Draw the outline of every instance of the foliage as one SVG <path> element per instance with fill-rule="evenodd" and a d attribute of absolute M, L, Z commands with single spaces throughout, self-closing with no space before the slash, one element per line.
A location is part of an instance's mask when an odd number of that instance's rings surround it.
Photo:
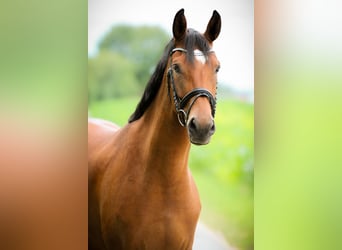
<path fill-rule="evenodd" d="M 88 61 L 88 95 L 90 101 L 121 97 L 127 95 L 132 94 L 136 94 L 138 91 L 138 85 L 136 79 L 132 73 L 134 70 L 134 66 L 126 59 L 119 54 L 113 52 L 107 51 L 101 51 L 96 58 L 90 58 Z"/>
<path fill-rule="evenodd" d="M 254 105 L 234 100 L 226 100 L 219 99 L 217 106 L 217 114 L 215 118 L 217 130 L 212 139 L 211 143 L 206 146 L 192 146 L 190 155 L 189 164 L 200 193 L 202 205 L 201 219 L 212 228 L 221 231 L 229 242 L 241 249 L 253 249 L 253 179 L 254 173 L 253 169 L 254 165 Z M 129 116 L 134 112 L 135 107 L 138 102 L 138 98 L 120 99 L 94 103 L 89 107 L 89 115 L 95 117 L 100 117 L 114 122 L 122 126 L 126 124 Z"/>
<path fill-rule="evenodd" d="M 105 35 L 99 45 L 99 52 L 94 58 L 89 58 L 88 67 L 88 80 L 89 100 L 90 102 L 98 100 L 109 99 L 114 97 L 131 96 L 142 91 L 162 54 L 165 46 L 170 38 L 168 34 L 159 27 L 118 25 L 113 27 L 111 31 Z"/>

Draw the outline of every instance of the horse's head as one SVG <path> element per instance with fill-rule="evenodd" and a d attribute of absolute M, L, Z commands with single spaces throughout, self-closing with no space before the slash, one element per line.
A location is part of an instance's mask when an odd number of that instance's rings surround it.
<path fill-rule="evenodd" d="M 187 29 L 186 21 L 183 8 L 175 16 L 173 24 L 173 32 L 175 48 L 170 52 L 170 60 L 168 74 L 169 91 L 172 91 L 173 99 L 179 122 L 183 126 L 187 128 L 190 140 L 194 144 L 201 145 L 209 143 L 211 137 L 215 131 L 215 126 L 214 119 L 216 104 L 216 95 L 217 73 L 219 69 L 219 62 L 212 48 L 213 41 L 218 37 L 221 27 L 221 18 L 217 11 L 214 11 L 206 30 L 203 35 L 192 29 Z"/>

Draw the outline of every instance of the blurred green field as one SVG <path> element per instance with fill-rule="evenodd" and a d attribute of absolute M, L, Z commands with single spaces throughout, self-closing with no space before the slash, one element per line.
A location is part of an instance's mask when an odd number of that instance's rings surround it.
<path fill-rule="evenodd" d="M 216 125 L 216 132 L 212 138 L 211 143 L 205 146 L 192 146 L 189 163 L 191 169 L 200 193 L 202 205 L 201 220 L 210 227 L 215 230 L 222 232 L 228 242 L 242 250 L 253 249 L 253 236 L 254 232 L 253 219 L 253 191 L 254 169 L 254 105 L 231 99 L 218 99 L 217 112 L 215 119 Z M 140 98 L 123 98 L 121 99 L 111 100 L 91 103 L 89 107 L 89 117 L 103 118 L 114 122 L 122 126 L 126 124 L 129 117 L 133 112 Z"/>

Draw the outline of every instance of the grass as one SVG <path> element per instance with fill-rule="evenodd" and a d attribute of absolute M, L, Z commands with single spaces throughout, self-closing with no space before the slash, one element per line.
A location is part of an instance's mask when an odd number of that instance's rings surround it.
<path fill-rule="evenodd" d="M 254 105 L 234 100 L 224 99 L 226 100 L 219 100 L 217 106 L 217 112 L 215 120 L 217 129 L 210 144 L 200 147 L 196 146 L 192 146 L 190 155 L 189 164 L 200 193 L 202 205 L 201 220 L 210 227 L 221 232 L 230 243 L 242 250 L 253 249 L 253 236 L 254 232 L 253 221 L 253 200 L 254 160 Z M 103 118 L 112 121 L 121 126 L 127 123 L 128 118 L 134 111 L 139 98 L 123 98 L 125 99 L 112 100 L 93 103 L 89 107 L 89 116 Z"/>

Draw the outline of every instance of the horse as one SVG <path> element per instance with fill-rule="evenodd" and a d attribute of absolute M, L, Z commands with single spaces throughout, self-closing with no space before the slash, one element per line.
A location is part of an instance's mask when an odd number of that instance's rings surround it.
<path fill-rule="evenodd" d="M 88 239 L 89 249 L 116 249 L 173 250 L 192 249 L 195 231 L 201 208 L 198 191 L 188 166 L 188 161 L 191 144 L 200 145 L 208 144 L 215 131 L 214 117 L 216 106 L 217 75 L 220 65 L 213 48 L 213 42 L 219 35 L 221 28 L 221 18 L 218 12 L 214 11 L 203 34 L 193 29 L 188 28 L 183 8 L 175 14 L 172 29 L 173 37 L 166 46 L 163 55 L 149 81 L 141 99 L 126 125 L 121 128 L 110 122 L 97 119 L 89 119 L 88 124 L 88 215 Z"/>

